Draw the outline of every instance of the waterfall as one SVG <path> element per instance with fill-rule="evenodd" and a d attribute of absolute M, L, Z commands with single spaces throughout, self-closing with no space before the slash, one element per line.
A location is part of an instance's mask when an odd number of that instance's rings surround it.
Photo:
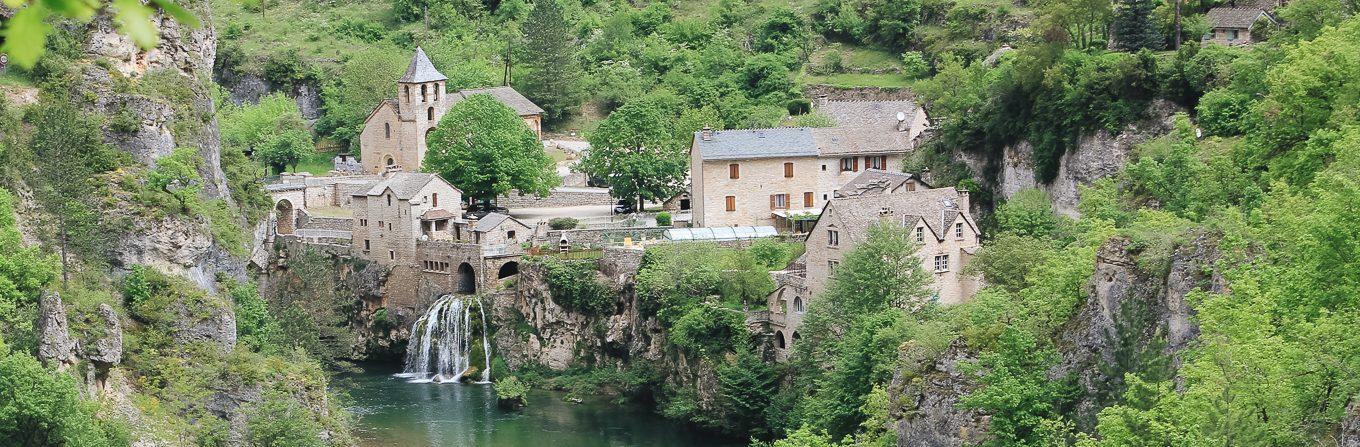
<path fill-rule="evenodd" d="M 408 378 L 411 382 L 424 383 L 458 382 L 471 368 L 470 355 L 473 334 L 470 313 L 471 300 L 464 300 L 463 296 L 445 295 L 432 304 L 427 313 L 413 324 L 403 372 L 397 376 Z M 485 314 L 477 300 L 482 322 L 481 338 L 485 356 L 482 371 L 482 382 L 488 381 L 490 360 Z"/>

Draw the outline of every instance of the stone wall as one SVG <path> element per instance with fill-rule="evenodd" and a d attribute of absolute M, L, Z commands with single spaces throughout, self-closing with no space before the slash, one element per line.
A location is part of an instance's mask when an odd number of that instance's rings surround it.
<path fill-rule="evenodd" d="M 317 217 L 308 215 L 306 221 L 302 223 L 302 228 L 309 229 L 334 230 L 337 231 L 352 231 L 353 219 L 345 218 L 323 217 Z"/>
<path fill-rule="evenodd" d="M 514 193 L 498 197 L 496 203 L 500 206 L 510 209 L 523 208 L 537 208 L 560 207 L 591 205 L 611 205 L 617 202 L 605 188 L 571 187 L 560 187 L 555 189 L 546 197 L 539 197 L 531 195 L 521 195 Z"/>
<path fill-rule="evenodd" d="M 603 245 L 622 244 L 624 237 L 631 237 L 634 243 L 650 240 L 664 239 L 663 231 L 670 227 L 648 227 L 644 228 L 612 229 L 584 229 L 562 230 L 548 230 L 545 236 L 535 240 L 536 245 L 545 246 L 556 250 L 561 240 L 566 239 L 572 246 L 581 246 L 598 247 Z"/>

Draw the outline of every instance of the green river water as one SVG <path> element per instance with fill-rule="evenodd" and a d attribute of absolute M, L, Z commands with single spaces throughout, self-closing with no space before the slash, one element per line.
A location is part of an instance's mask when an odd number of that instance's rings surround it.
<path fill-rule="evenodd" d="M 361 446 L 590 447 L 622 447 L 626 446 L 685 447 L 703 446 L 726 447 L 744 446 L 745 442 L 707 437 L 684 425 L 661 417 L 642 407 L 631 405 L 617 405 L 603 398 L 589 399 L 581 404 L 563 402 L 563 393 L 535 390 L 529 396 L 528 407 L 515 413 L 497 409 L 494 391 L 490 385 L 434 384 L 414 384 L 393 376 L 397 368 L 370 367 L 363 372 L 342 377 L 342 385 L 348 389 L 357 419 L 357 434 Z"/>

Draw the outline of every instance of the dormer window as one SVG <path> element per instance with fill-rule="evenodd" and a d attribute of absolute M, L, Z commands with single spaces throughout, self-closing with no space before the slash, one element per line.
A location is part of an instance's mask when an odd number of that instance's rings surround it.
<path fill-rule="evenodd" d="M 914 236 L 917 243 L 924 243 L 924 228 L 920 226 L 915 228 Z"/>

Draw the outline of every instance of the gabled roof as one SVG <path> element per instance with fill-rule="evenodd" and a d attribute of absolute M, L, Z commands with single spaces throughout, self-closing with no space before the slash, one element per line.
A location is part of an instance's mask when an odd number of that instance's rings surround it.
<path fill-rule="evenodd" d="M 417 47 L 416 52 L 407 69 L 403 76 L 397 81 L 401 83 L 417 83 L 432 82 L 446 80 L 447 78 L 435 68 L 421 47 Z"/>
<path fill-rule="evenodd" d="M 929 185 L 912 174 L 893 172 L 877 169 L 867 169 L 834 192 L 837 198 L 887 194 L 896 192 L 907 183 L 914 179 L 926 187 L 922 189 L 930 189 Z"/>
<path fill-rule="evenodd" d="M 898 121 L 897 114 L 902 113 L 907 124 L 913 122 L 921 109 L 914 101 L 906 100 L 895 100 L 891 101 L 828 101 L 816 110 L 833 119 L 839 128 L 869 129 L 882 132 L 897 132 Z"/>
<path fill-rule="evenodd" d="M 428 184 L 435 181 L 448 183 L 434 173 L 419 173 L 398 172 L 392 173 L 381 179 L 370 183 L 356 190 L 352 196 L 382 196 L 386 190 L 391 189 L 396 197 L 400 200 L 409 200 L 413 198 Z M 457 190 L 457 188 L 449 185 L 449 187 Z"/>
<path fill-rule="evenodd" d="M 721 160 L 802 156 L 815 156 L 819 154 L 816 141 L 810 128 L 792 127 L 786 128 L 751 129 L 713 131 L 709 138 L 705 139 L 702 131 L 695 133 L 694 141 L 701 158 L 705 160 Z"/>
<path fill-rule="evenodd" d="M 1265 16 L 1269 19 L 1269 15 L 1263 9 L 1252 7 L 1229 7 L 1221 6 L 1210 9 L 1205 17 L 1206 21 L 1211 28 L 1227 28 L 1250 29 L 1260 17 Z"/>
<path fill-rule="evenodd" d="M 473 228 L 473 231 L 480 232 L 487 232 L 492 231 L 507 221 L 511 221 L 525 228 L 530 227 L 519 220 L 505 214 L 499 213 L 488 213 L 488 214 L 481 219 L 477 221 Z"/>
<path fill-rule="evenodd" d="M 447 210 L 440 208 L 433 208 L 424 212 L 420 217 L 421 220 L 429 221 L 451 219 L 455 217 L 453 213 Z"/>
<path fill-rule="evenodd" d="M 473 95 L 482 94 L 488 94 L 513 109 L 521 116 L 530 115 L 541 115 L 544 111 L 540 107 L 511 87 L 507 86 L 496 87 L 460 90 L 457 97 L 453 98 L 453 104 Z"/>
<path fill-rule="evenodd" d="M 975 225 L 964 211 L 957 208 L 959 192 L 953 188 L 935 188 L 889 194 L 842 198 L 836 198 L 829 201 L 816 226 L 835 225 L 844 236 L 861 243 L 867 236 L 869 227 L 879 221 L 896 223 L 910 227 L 923 220 L 937 240 L 943 240 L 947 235 L 949 225 L 961 218 L 971 227 L 977 229 Z"/>

